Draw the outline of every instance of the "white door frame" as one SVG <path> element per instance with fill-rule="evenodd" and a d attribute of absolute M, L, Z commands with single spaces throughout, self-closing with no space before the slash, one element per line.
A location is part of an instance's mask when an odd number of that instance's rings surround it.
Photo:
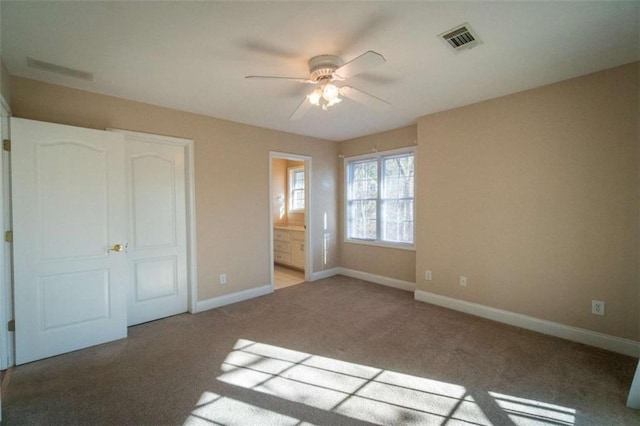
<path fill-rule="evenodd" d="M 309 156 L 273 151 L 269 151 L 269 227 L 270 283 L 272 291 L 275 289 L 274 270 L 274 243 L 273 245 L 274 219 L 273 215 L 274 207 L 274 200 L 272 196 L 272 187 L 273 159 L 283 159 L 297 161 L 303 161 L 305 169 L 305 272 L 305 281 L 310 282 L 312 274 L 312 253 L 311 234 L 310 230 L 313 222 L 312 210 L 312 203 L 313 197 L 311 196 L 312 190 L 312 157 Z"/>
<path fill-rule="evenodd" d="M 8 322 L 13 319 L 13 298 L 12 277 L 13 273 L 11 245 L 3 241 L 0 245 L 0 260 L 3 266 L 0 276 L 0 369 L 4 370 L 15 365 L 14 333 L 8 331 Z M 11 229 L 11 204 L 10 153 L 3 150 L 0 160 L 0 230 L 2 234 L 6 231 Z M 0 139 L 10 139 L 9 119 L 11 112 L 9 107 L 4 98 L 0 94 L 0 108 L 1 132 Z"/>
<path fill-rule="evenodd" d="M 189 313 L 197 313 L 196 306 L 198 300 L 197 287 L 196 238 L 195 174 L 194 163 L 194 140 L 188 139 L 180 138 L 113 128 L 108 128 L 107 131 L 114 131 L 150 143 L 180 146 L 184 148 L 185 156 L 185 167 L 186 183 L 185 194 L 186 198 L 187 244 L 188 307 Z"/>

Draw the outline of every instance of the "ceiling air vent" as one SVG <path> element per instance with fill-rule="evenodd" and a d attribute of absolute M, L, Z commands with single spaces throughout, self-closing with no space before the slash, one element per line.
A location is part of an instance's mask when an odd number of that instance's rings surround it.
<path fill-rule="evenodd" d="M 472 48 L 483 43 L 478 36 L 468 23 L 463 24 L 458 26 L 439 35 L 438 37 L 442 38 L 447 44 L 451 48 L 457 53 L 463 50 Z"/>
<path fill-rule="evenodd" d="M 54 73 L 66 76 L 90 81 L 93 80 L 93 74 L 89 72 L 74 69 L 50 63 L 42 61 L 29 57 L 27 57 L 27 65 L 32 68 Z"/>

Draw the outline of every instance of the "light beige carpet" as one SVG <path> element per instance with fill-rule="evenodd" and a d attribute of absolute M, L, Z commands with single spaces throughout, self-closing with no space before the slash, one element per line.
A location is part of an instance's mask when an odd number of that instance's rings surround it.
<path fill-rule="evenodd" d="M 410 293 L 341 276 L 291 287 L 263 297 L 194 315 L 185 314 L 130 328 L 127 339 L 20 366 L 13 371 L 7 394 L 3 396 L 3 425 L 43 424 L 68 425 L 128 424 L 167 425 L 361 424 L 506 425 L 640 425 L 640 412 L 624 407 L 637 359 L 496 323 L 415 301 Z"/>

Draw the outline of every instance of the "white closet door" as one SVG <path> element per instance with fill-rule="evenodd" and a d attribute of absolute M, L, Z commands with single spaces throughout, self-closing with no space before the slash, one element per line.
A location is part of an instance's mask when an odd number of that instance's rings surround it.
<path fill-rule="evenodd" d="M 123 138 L 120 134 L 21 119 L 12 118 L 12 168 L 16 341 L 16 363 L 20 364 L 126 337 L 126 251 L 108 251 L 119 243 L 125 248 L 127 220 Z"/>
<path fill-rule="evenodd" d="M 188 284 L 187 263 L 185 146 L 177 139 L 124 131 L 127 163 L 127 183 L 129 195 L 129 209 L 131 242 L 129 248 L 128 326 L 186 312 L 188 308 Z"/>

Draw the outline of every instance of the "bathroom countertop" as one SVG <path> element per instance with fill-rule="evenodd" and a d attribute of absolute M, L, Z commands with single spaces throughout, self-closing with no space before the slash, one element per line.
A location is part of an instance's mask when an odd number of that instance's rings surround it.
<path fill-rule="evenodd" d="M 305 230 L 304 226 L 296 225 L 274 225 L 274 229 L 279 229 L 295 231 L 303 231 Z"/>

